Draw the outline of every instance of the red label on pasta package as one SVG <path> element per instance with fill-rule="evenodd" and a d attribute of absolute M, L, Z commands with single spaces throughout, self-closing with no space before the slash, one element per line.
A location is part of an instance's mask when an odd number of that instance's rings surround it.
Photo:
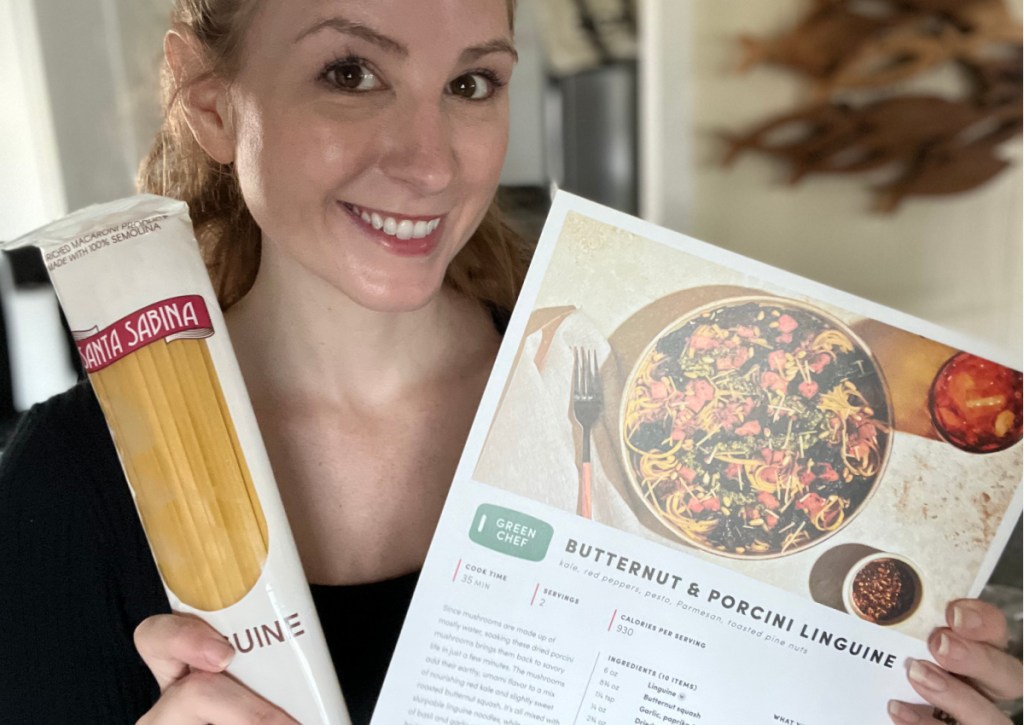
<path fill-rule="evenodd" d="M 211 336 L 213 332 L 211 320 L 204 299 L 198 294 L 171 298 L 151 304 L 124 317 L 102 330 L 95 329 L 73 333 L 80 356 L 87 372 L 94 373 L 116 362 L 125 356 L 151 343 L 161 340 L 169 341 L 182 338 L 197 339 Z"/>

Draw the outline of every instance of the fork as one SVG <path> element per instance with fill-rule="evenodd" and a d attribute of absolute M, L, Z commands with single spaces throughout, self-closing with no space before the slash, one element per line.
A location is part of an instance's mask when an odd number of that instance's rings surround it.
<path fill-rule="evenodd" d="M 577 514 L 586 518 L 592 518 L 591 503 L 591 484 L 592 480 L 590 442 L 592 427 L 599 417 L 602 406 L 602 395 L 596 355 L 593 350 L 573 347 L 572 408 L 574 417 L 582 430 L 582 446 Z"/>

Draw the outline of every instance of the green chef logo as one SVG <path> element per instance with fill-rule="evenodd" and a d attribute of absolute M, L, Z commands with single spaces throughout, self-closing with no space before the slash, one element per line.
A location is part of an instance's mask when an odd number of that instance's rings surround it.
<path fill-rule="evenodd" d="M 481 504 L 476 512 L 469 534 L 472 541 L 498 552 L 530 561 L 540 561 L 544 559 L 553 536 L 553 527 L 545 522 L 523 513 L 505 508 L 488 504 Z"/>

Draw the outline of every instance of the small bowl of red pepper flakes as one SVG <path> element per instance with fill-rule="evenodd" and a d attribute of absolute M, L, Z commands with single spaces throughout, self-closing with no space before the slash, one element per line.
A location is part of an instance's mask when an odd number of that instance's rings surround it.
<path fill-rule="evenodd" d="M 851 569 L 844 584 L 844 603 L 848 612 L 867 621 L 887 626 L 897 624 L 906 620 L 918 609 L 923 593 L 922 580 L 915 565 L 904 557 L 894 554 L 879 552 L 861 559 Z"/>

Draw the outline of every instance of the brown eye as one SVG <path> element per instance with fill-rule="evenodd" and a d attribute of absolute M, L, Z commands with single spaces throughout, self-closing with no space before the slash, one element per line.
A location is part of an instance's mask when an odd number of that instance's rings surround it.
<path fill-rule="evenodd" d="M 495 90 L 495 84 L 482 73 L 468 73 L 457 78 L 449 84 L 449 90 L 453 95 L 471 100 L 483 100 L 492 96 Z"/>
<path fill-rule="evenodd" d="M 365 91 L 374 90 L 380 87 L 380 83 L 374 73 L 358 62 L 345 60 L 331 65 L 324 73 L 324 79 L 339 89 L 347 91 Z"/>

